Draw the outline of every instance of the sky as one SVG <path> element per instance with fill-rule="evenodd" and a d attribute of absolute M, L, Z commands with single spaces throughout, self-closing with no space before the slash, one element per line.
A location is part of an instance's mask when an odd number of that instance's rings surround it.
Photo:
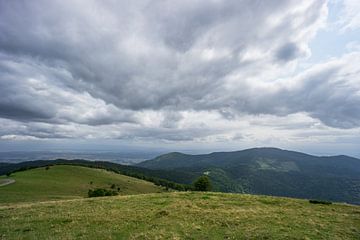
<path fill-rule="evenodd" d="M 227 0 L 135 0 L 131 1 L 53 0 L 15 1 L 0 0 L 0 151 L 63 150 L 88 150 L 157 149 L 207 152 L 245 149 L 252 147 L 279 147 L 321 155 L 344 154 L 360 157 L 360 0 Z"/>

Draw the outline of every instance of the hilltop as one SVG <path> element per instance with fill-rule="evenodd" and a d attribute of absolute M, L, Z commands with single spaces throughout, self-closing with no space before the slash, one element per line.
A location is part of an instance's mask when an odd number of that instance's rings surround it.
<path fill-rule="evenodd" d="M 112 187 L 121 195 L 149 193 L 162 192 L 163 188 L 154 185 L 153 183 L 119 174 L 101 169 L 91 168 L 78 166 L 62 165 L 55 165 L 57 166 L 44 167 L 27 170 L 14 173 L 9 178 L 15 180 L 15 183 L 0 187 L 0 204 L 7 204 L 17 202 L 32 202 L 53 200 L 81 198 L 87 197 L 88 190 L 98 188 L 110 189 Z M 1 176 L 0 180 L 8 177 Z"/>
<path fill-rule="evenodd" d="M 288 239 L 360 239 L 360 208 L 356 206 L 343 205 L 339 204 L 325 205 L 310 204 L 309 201 L 275 197 L 217 193 L 173 192 L 175 193 L 164 193 L 109 197 L 90 199 L 65 200 L 54 202 L 27 204 L 14 204 L 9 207 L 0 207 L 1 222 L 0 227 L 0 238 L 5 239 L 151 239 Z"/>
<path fill-rule="evenodd" d="M 240 151 L 228 152 L 216 152 L 208 154 L 194 155 L 180 153 L 176 152 L 162 155 L 151 160 L 145 161 L 138 164 L 135 166 L 157 170 L 182 172 L 193 178 L 185 177 L 182 179 L 175 179 L 180 183 L 190 183 L 197 177 L 203 174 L 207 174 L 211 179 L 214 185 L 214 190 L 225 192 L 236 192 L 282 196 L 301 198 L 314 198 L 325 199 L 333 201 L 346 202 L 360 204 L 360 159 L 349 157 L 344 155 L 320 157 L 302 153 L 274 148 L 254 148 Z"/>

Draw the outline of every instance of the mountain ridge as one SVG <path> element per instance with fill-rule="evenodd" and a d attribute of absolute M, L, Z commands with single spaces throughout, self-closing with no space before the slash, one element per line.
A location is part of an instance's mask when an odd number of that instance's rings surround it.
<path fill-rule="evenodd" d="M 330 156 L 316 156 L 304 153 L 274 148 L 252 148 L 239 151 L 225 152 L 215 152 L 207 154 L 200 154 L 196 155 L 177 153 L 171 153 L 159 156 L 153 159 L 136 164 L 136 166 L 155 170 L 162 170 L 182 172 L 199 176 L 205 173 L 209 176 L 213 183 L 215 191 L 234 192 L 243 192 L 247 193 L 304 198 L 316 198 L 360 204 L 360 159 L 344 155 Z M 190 179 L 184 179 L 184 182 L 189 183 Z"/>
<path fill-rule="evenodd" d="M 163 169 L 163 167 L 153 167 L 151 166 L 153 162 L 159 162 L 162 160 L 171 160 L 175 157 L 179 157 L 183 158 L 183 157 L 206 158 L 212 156 L 225 155 L 246 154 L 248 153 L 252 155 L 255 150 L 255 154 L 251 157 L 260 157 L 257 155 L 263 155 L 265 150 L 265 153 L 269 153 L 282 154 L 286 153 L 294 155 L 291 158 L 292 161 L 295 157 L 301 157 L 305 159 L 311 158 L 324 159 L 322 160 L 329 159 L 340 159 L 345 160 L 343 159 L 354 161 L 358 161 L 360 164 L 360 159 L 353 157 L 345 155 L 340 155 L 318 156 L 309 154 L 296 151 L 282 149 L 278 148 L 270 147 L 261 147 L 257 148 L 251 148 L 242 150 L 225 152 L 227 151 L 213 152 L 205 154 L 187 154 L 179 152 L 172 152 L 161 155 L 149 160 L 144 161 L 134 165 L 137 166 L 144 167 L 152 169 Z"/>

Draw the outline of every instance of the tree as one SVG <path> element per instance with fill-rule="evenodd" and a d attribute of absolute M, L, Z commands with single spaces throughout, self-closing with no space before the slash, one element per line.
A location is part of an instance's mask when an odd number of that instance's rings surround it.
<path fill-rule="evenodd" d="M 119 194 L 115 191 L 99 188 L 96 189 L 92 190 L 93 189 L 89 189 L 88 192 L 88 197 L 95 197 L 110 196 L 114 196 Z"/>
<path fill-rule="evenodd" d="M 211 191 L 212 187 L 210 180 L 208 177 L 209 176 L 202 175 L 204 176 L 201 176 L 197 179 L 195 180 L 193 184 L 195 192 L 196 191 Z"/>

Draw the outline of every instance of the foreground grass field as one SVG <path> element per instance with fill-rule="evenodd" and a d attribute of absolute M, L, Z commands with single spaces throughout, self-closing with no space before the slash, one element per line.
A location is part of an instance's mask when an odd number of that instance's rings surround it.
<path fill-rule="evenodd" d="M 156 186 L 152 183 L 134 178 L 99 169 L 89 168 L 77 166 L 58 165 L 52 166 L 47 170 L 44 168 L 38 168 L 12 174 L 10 178 L 17 182 L 4 186 L 0 186 L 0 205 L 18 202 L 31 202 L 53 200 L 81 198 L 86 197 L 87 193 L 90 188 L 105 188 L 110 189 L 111 185 L 114 184 L 114 190 L 119 190 L 120 195 L 161 192 L 162 188 Z M 3 175 L 0 180 L 5 179 Z"/>
<path fill-rule="evenodd" d="M 209 193 L 174 192 L 166 193 L 69 200 L 54 202 L 27 204 L 16 204 L 0 207 L 0 239 L 6 239 L 360 239 L 360 207 L 337 204 L 327 205 L 314 205 L 304 200 L 235 194 Z"/>

